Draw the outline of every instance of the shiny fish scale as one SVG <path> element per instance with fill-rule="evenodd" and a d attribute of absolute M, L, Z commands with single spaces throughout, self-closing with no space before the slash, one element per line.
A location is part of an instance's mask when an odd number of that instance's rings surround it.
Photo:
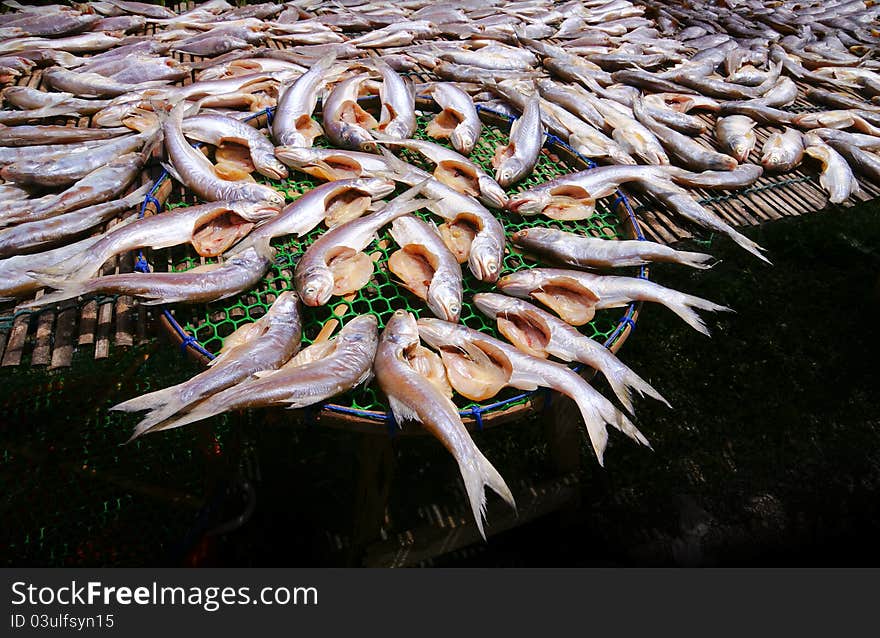
<path fill-rule="evenodd" d="M 215 353 L 221 349 L 224 339 L 242 325 L 254 321 L 265 314 L 277 295 L 294 287 L 292 279 L 294 265 L 301 254 L 325 229 L 323 224 L 301 239 L 281 238 L 272 242 L 278 251 L 275 262 L 259 288 L 218 303 L 190 308 L 178 307 L 174 312 L 180 324 L 209 351 Z M 303 344 L 311 343 L 328 319 L 334 318 L 343 323 L 360 314 L 370 313 L 378 315 L 380 330 L 395 310 L 404 309 L 418 316 L 433 316 L 423 302 L 395 283 L 387 268 L 387 259 L 398 248 L 385 229 L 379 237 L 387 247 L 382 249 L 375 241 L 366 251 L 382 255 L 374 264 L 374 278 L 349 302 L 336 297 L 325 307 L 310 308 L 304 313 Z M 522 228 L 543 226 L 612 238 L 623 238 L 617 215 L 602 200 L 593 218 L 576 222 L 551 220 L 539 216 L 526 218 L 503 215 L 500 219 L 508 236 Z M 460 320 L 466 325 L 497 337 L 494 322 L 481 314 L 470 302 L 473 294 L 493 290 L 495 286 L 475 279 L 465 266 L 464 272 L 464 301 Z M 541 184 L 559 175 L 572 172 L 561 160 L 552 158 L 546 149 L 531 175 L 507 192 L 512 193 Z M 507 143 L 507 135 L 500 128 L 484 123 L 482 134 L 470 158 L 492 174 L 491 160 L 496 146 Z M 334 404 L 367 411 L 387 412 L 385 400 L 371 385 L 333 399 Z M 273 181 L 258 179 L 284 193 L 288 202 L 323 182 L 292 170 L 289 178 Z M 605 341 L 615 329 L 625 309 L 599 312 L 594 320 L 580 329 L 583 333 L 599 341 Z M 175 264 L 175 270 L 186 270 L 200 264 L 200 260 L 189 247 L 177 247 L 170 250 L 170 263 Z M 539 265 L 527 259 L 509 244 L 502 274 Z M 416 153 L 404 150 L 401 155 L 409 162 L 430 171 L 433 166 Z M 418 115 L 416 139 L 431 139 L 423 131 L 434 114 Z M 506 389 L 485 404 L 495 403 L 520 394 L 518 390 Z M 465 410 L 480 406 L 456 394 L 455 400 L 460 409 Z M 420 210 L 418 216 L 441 223 L 441 219 Z M 316 146 L 327 146 L 325 138 L 318 138 Z M 189 204 L 176 202 L 166 206 L 172 208 Z M 433 140 L 450 148 L 446 140 Z M 506 407 L 528 401 L 524 398 Z M 405 190 L 400 187 L 395 195 Z"/>

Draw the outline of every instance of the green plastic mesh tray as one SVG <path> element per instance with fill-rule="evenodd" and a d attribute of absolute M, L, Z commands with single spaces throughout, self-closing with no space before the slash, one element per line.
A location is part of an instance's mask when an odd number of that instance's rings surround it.
<path fill-rule="evenodd" d="M 237 296 L 208 305 L 178 306 L 164 314 L 171 332 L 184 347 L 204 358 L 209 358 L 221 349 L 224 339 L 242 325 L 256 320 L 265 314 L 279 293 L 293 288 L 293 269 L 300 255 L 326 229 L 322 224 L 303 238 L 278 238 L 272 243 L 277 250 L 274 264 L 258 287 Z M 424 302 L 396 284 L 387 269 L 387 259 L 397 248 L 386 228 L 367 250 L 368 254 L 378 253 L 371 281 L 349 301 L 334 297 L 324 308 L 303 307 L 303 345 L 311 343 L 328 320 L 335 319 L 342 325 L 355 316 L 368 313 L 376 315 L 381 329 L 396 309 L 404 309 L 418 316 L 432 316 Z M 620 193 L 617 202 L 624 206 L 627 213 L 620 217 L 606 201 L 599 201 L 595 215 L 588 219 L 574 222 L 550 220 L 539 216 L 523 218 L 505 211 L 494 211 L 508 234 L 529 226 L 548 226 L 611 240 L 642 236 L 624 195 Z M 575 153 L 557 138 L 549 135 L 534 173 L 508 191 L 512 193 L 538 185 L 558 176 L 591 167 L 591 162 Z M 343 395 L 322 406 L 324 414 L 347 415 L 347 421 L 363 419 L 374 423 L 388 419 L 386 400 L 373 383 Z M 580 329 L 584 334 L 616 349 L 622 343 L 636 319 L 637 303 L 624 308 L 597 312 L 595 319 Z M 535 393 L 505 390 L 489 403 L 477 404 L 459 396 L 454 397 L 464 417 L 471 417 L 480 425 L 494 414 L 527 404 Z M 491 160 L 496 146 L 507 143 L 508 118 L 483 110 L 484 130 L 470 158 L 492 173 Z M 465 266 L 463 270 L 465 292 L 461 320 L 465 325 L 497 337 L 494 322 L 481 314 L 469 301 L 474 293 L 492 290 L 493 286 L 477 280 Z M 182 271 L 212 261 L 199 257 L 189 245 L 176 247 L 153 255 L 153 268 Z M 322 182 L 314 178 L 293 171 L 287 179 L 275 181 L 260 180 L 282 192 L 289 203 Z M 540 265 L 508 244 L 502 274 Z M 429 139 L 424 131 L 433 114 L 426 110 L 418 113 L 416 138 Z M 401 155 L 411 163 L 430 171 L 433 167 L 417 154 L 404 150 Z M 171 197 L 166 209 L 192 205 L 191 197 Z M 417 215 L 427 219 L 431 214 L 420 210 Z M 326 140 L 319 138 L 315 145 L 326 146 Z"/>

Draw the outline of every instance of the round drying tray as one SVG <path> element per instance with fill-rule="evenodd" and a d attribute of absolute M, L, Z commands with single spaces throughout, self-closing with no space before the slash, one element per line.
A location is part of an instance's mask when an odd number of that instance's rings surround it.
<path fill-rule="evenodd" d="M 279 293 L 293 288 L 292 271 L 301 253 L 325 230 L 323 224 L 302 238 L 281 237 L 272 242 L 277 251 L 274 264 L 258 286 L 231 298 L 206 305 L 189 306 L 181 304 L 162 310 L 161 324 L 182 350 L 206 364 L 221 348 L 224 339 L 243 324 L 254 321 L 265 314 Z M 312 342 L 330 320 L 340 325 L 358 315 L 368 313 L 378 316 L 380 330 L 396 309 L 405 309 L 419 316 L 432 316 L 423 301 L 396 284 L 387 269 L 387 259 L 397 248 L 386 229 L 365 251 L 374 257 L 374 273 L 370 282 L 350 299 L 334 298 L 323 308 L 303 307 L 303 347 Z M 373 382 L 307 410 L 307 418 L 323 424 L 374 433 L 393 431 L 412 434 L 424 433 L 421 428 L 396 429 L 383 395 Z M 506 211 L 493 211 L 502 223 L 508 236 L 520 229 L 532 226 L 548 226 L 611 240 L 629 238 L 644 239 L 635 216 L 624 193 L 619 191 L 616 197 L 598 201 L 595 216 L 577 222 L 549 220 L 540 216 L 524 218 Z M 478 429 L 515 419 L 542 408 L 549 396 L 545 390 L 525 392 L 508 388 L 488 402 L 476 403 L 458 395 L 454 398 L 465 424 Z M 542 154 L 532 174 L 508 192 L 512 193 L 535 186 L 556 177 L 595 166 L 554 135 L 547 135 Z M 617 352 L 635 325 L 641 304 L 634 302 L 623 308 L 599 311 L 592 322 L 581 327 L 581 332 Z M 497 145 L 506 143 L 512 118 L 480 107 L 483 132 L 470 158 L 491 172 L 491 159 Z M 493 286 L 477 280 L 463 264 L 465 296 L 460 320 L 466 325 L 498 338 L 493 321 L 482 315 L 470 301 L 474 293 L 492 290 Z M 210 261 L 198 256 L 189 244 L 151 254 L 152 269 L 182 271 Z M 293 170 L 288 178 L 274 181 L 259 179 L 284 194 L 288 203 L 322 182 Z M 542 265 L 508 243 L 502 274 Z M 428 139 L 424 131 L 433 114 L 433 101 L 418 99 L 418 129 L 415 138 Z M 175 190 L 164 207 L 168 210 L 196 203 L 192 197 Z M 272 122 L 272 108 L 249 117 L 250 124 L 260 127 Z M 413 153 L 403 151 L 403 158 L 430 171 L 432 166 Z M 169 176 L 163 172 L 153 188 L 154 193 L 168 183 Z M 627 274 L 647 278 L 649 270 L 631 268 Z M 150 194 L 145 200 L 142 212 L 159 203 Z M 151 268 L 142 254 L 137 255 L 139 270 Z M 572 367 L 586 376 L 594 371 L 578 364 Z M 367 98 L 363 105 L 369 110 L 377 104 Z M 327 146 L 325 138 L 318 138 L 316 146 Z M 416 215 L 431 217 L 420 210 Z"/>

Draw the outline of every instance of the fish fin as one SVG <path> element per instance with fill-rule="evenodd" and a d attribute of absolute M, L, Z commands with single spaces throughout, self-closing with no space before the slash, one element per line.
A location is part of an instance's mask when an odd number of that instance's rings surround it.
<path fill-rule="evenodd" d="M 69 282 L 65 281 L 63 285 L 59 284 L 57 278 L 54 285 L 51 281 L 41 279 L 37 273 L 27 273 L 41 283 L 54 288 L 60 288 L 54 292 L 18 306 L 18 310 L 29 309 L 34 309 L 75 298 L 89 292 L 89 281 L 79 282 Z"/>
<path fill-rule="evenodd" d="M 227 360 L 230 354 L 236 347 L 253 341 L 263 335 L 265 331 L 266 321 L 263 320 L 269 315 L 265 315 L 252 323 L 243 324 L 232 333 L 223 339 L 223 345 L 218 353 L 207 365 L 211 367 L 215 366 Z"/>
<path fill-rule="evenodd" d="M 633 390 L 641 396 L 649 396 L 671 408 L 669 402 L 655 389 L 646 381 L 612 354 L 613 359 L 606 359 L 599 368 L 606 378 L 613 391 L 628 412 L 635 414 L 632 401 Z M 593 364 L 583 361 L 589 365 Z"/>
<path fill-rule="evenodd" d="M 388 171 L 376 171 L 376 176 L 405 182 L 412 181 L 413 177 L 418 176 L 421 171 L 415 167 L 397 157 L 386 148 L 380 146 L 379 150 L 388 165 Z"/>
<path fill-rule="evenodd" d="M 164 406 L 172 400 L 165 397 L 172 395 L 177 389 L 177 386 L 172 386 L 129 399 L 110 408 L 111 411 L 134 412 L 155 409 L 155 406 Z"/>
<path fill-rule="evenodd" d="M 85 281 L 96 275 L 100 265 L 86 268 L 86 264 L 90 256 L 90 250 L 86 249 L 81 252 L 73 255 L 39 271 L 27 271 L 28 276 L 37 280 L 42 284 L 60 289 L 70 281 Z"/>
<path fill-rule="evenodd" d="M 170 418 L 166 418 L 160 422 L 143 428 L 139 424 L 136 428 L 130 440 L 132 440 L 144 434 L 157 431 L 177 428 L 192 423 L 209 418 L 223 412 L 224 408 L 221 406 L 212 405 L 212 397 L 194 406 L 193 409 L 178 416 L 174 416 Z"/>
<path fill-rule="evenodd" d="M 486 517 L 486 500 L 485 487 L 488 486 L 516 511 L 516 506 L 512 493 L 503 478 L 497 470 L 471 441 L 473 448 L 473 454 L 467 458 L 460 459 L 458 463 L 459 467 L 477 527 L 485 542 L 486 538 L 483 523 Z"/>
<path fill-rule="evenodd" d="M 731 308 L 691 295 L 681 293 L 681 298 L 677 297 L 671 300 L 664 300 L 663 303 L 680 317 L 684 321 L 700 333 L 710 336 L 709 330 L 700 316 L 694 310 L 694 308 L 708 311 L 719 312 L 734 312 Z"/>
<path fill-rule="evenodd" d="M 720 260 L 716 260 L 712 255 L 696 252 L 680 251 L 676 251 L 675 256 L 677 263 L 699 269 L 709 269 L 720 263 Z M 714 263 L 709 263 L 711 261 Z"/>
<path fill-rule="evenodd" d="M 181 184 L 185 183 L 183 179 L 178 172 L 173 166 L 170 162 L 161 161 L 160 163 L 164 170 L 176 181 Z"/>
<path fill-rule="evenodd" d="M 772 266 L 772 262 L 761 252 L 766 250 L 758 244 L 731 227 L 726 233 L 732 240 L 744 249 L 763 261 Z"/>
<path fill-rule="evenodd" d="M 601 400 L 596 406 L 601 416 L 606 422 L 625 434 L 633 440 L 653 450 L 648 440 L 629 419 L 626 415 L 621 412 L 602 396 L 596 393 Z"/>
<path fill-rule="evenodd" d="M 129 443 L 144 434 L 155 428 L 175 415 L 186 409 L 191 404 L 176 400 L 172 401 L 154 408 L 137 423 L 130 437 L 126 443 Z M 175 388 L 168 388 L 169 391 Z M 111 409 L 117 409 L 117 406 Z"/>
<path fill-rule="evenodd" d="M 398 399 L 390 395 L 387 396 L 392 413 L 399 427 L 405 422 L 409 421 L 421 423 L 421 420 L 417 413 L 411 408 Z"/>

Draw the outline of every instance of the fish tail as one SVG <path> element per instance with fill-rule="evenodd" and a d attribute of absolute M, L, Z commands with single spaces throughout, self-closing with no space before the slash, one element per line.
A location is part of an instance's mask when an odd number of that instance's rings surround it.
<path fill-rule="evenodd" d="M 567 393 L 576 403 L 583 419 L 588 435 L 600 466 L 604 466 L 604 453 L 607 446 L 608 436 L 605 419 L 598 410 L 592 395 L 595 391 L 587 385 L 585 381 L 583 383 L 592 393 L 582 390 L 578 392 Z"/>
<path fill-rule="evenodd" d="M 37 279 L 42 283 L 58 288 L 63 287 L 68 280 L 84 281 L 94 276 L 97 272 L 97 268 L 87 268 L 86 263 L 89 257 L 89 250 L 73 255 L 57 263 L 37 271 L 28 271 L 29 276 Z"/>
<path fill-rule="evenodd" d="M 680 317 L 685 322 L 699 332 L 707 336 L 711 336 L 708 328 L 700 316 L 695 312 L 694 308 L 709 311 L 716 312 L 723 311 L 732 312 L 732 309 L 695 296 L 682 293 L 680 293 L 672 299 L 664 299 L 663 303 Z"/>
<path fill-rule="evenodd" d="M 135 412 L 147 410 L 154 410 L 165 406 L 173 402 L 172 396 L 178 389 L 177 385 L 145 394 L 122 402 L 110 408 L 111 411 L 131 412 Z"/>
<path fill-rule="evenodd" d="M 601 415 L 605 422 L 613 426 L 633 440 L 651 449 L 653 449 L 648 440 L 629 419 L 626 415 L 618 410 L 609 402 L 599 395 L 602 400 L 598 408 Z"/>
<path fill-rule="evenodd" d="M 744 249 L 768 264 L 772 265 L 772 262 L 760 251 L 765 251 L 765 249 L 755 242 L 732 228 L 728 228 L 726 234 L 736 243 Z"/>
<path fill-rule="evenodd" d="M 209 400 L 196 405 L 193 409 L 178 416 L 172 416 L 178 413 L 165 408 L 160 409 L 159 414 L 153 415 L 152 413 L 138 424 L 129 441 L 147 433 L 176 428 L 209 418 L 223 412 L 225 407 Z"/>
<path fill-rule="evenodd" d="M 32 273 L 27 273 L 42 284 L 52 287 L 58 287 L 59 289 L 52 293 L 43 296 L 30 302 L 20 305 L 19 309 L 26 309 L 37 308 L 72 299 L 93 292 L 93 280 L 78 282 L 72 282 L 66 281 L 62 284 L 55 280 L 42 278 L 39 273 Z"/>
<path fill-rule="evenodd" d="M 606 425 L 610 424 L 637 442 L 650 447 L 647 440 L 622 412 L 573 371 L 568 370 L 556 388 L 574 400 L 578 407 L 582 417 L 600 466 L 604 466 L 604 452 L 607 446 L 608 434 Z"/>
<path fill-rule="evenodd" d="M 632 402 L 632 394 L 634 390 L 641 396 L 648 396 L 662 403 L 671 408 L 669 402 L 652 386 L 631 369 L 617 359 L 614 363 L 603 365 L 602 371 L 613 391 L 628 412 L 635 414 Z"/>
<path fill-rule="evenodd" d="M 170 403 L 153 408 L 141 421 L 137 423 L 130 437 L 126 443 L 128 443 L 153 430 L 158 425 L 164 422 L 179 412 L 187 406 L 181 402 Z M 156 429 L 166 429 L 164 427 Z M 117 409 L 117 406 L 111 409 Z"/>
<path fill-rule="evenodd" d="M 684 265 L 699 269 L 708 269 L 720 262 L 714 260 L 714 256 L 705 253 L 682 251 L 675 251 L 675 262 Z"/>
<path fill-rule="evenodd" d="M 459 461 L 459 467 L 474 517 L 481 536 L 486 540 L 483 522 L 486 516 L 486 500 L 485 489 L 487 485 L 515 510 L 516 506 L 511 492 L 501 475 L 477 448 L 473 445 L 473 455 Z"/>
<path fill-rule="evenodd" d="M 379 149 L 388 167 L 388 171 L 377 171 L 377 175 L 381 177 L 386 177 L 400 181 L 407 182 L 411 182 L 413 177 L 419 175 L 418 169 L 397 157 L 386 148 L 380 146 Z"/>

